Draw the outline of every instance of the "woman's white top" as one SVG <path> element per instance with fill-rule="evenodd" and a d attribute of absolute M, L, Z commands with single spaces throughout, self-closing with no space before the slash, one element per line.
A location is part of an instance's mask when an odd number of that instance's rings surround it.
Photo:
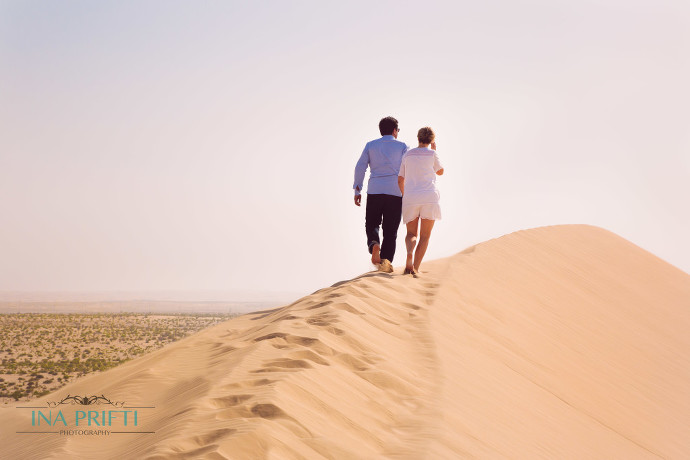
<path fill-rule="evenodd" d="M 435 151 L 427 147 L 422 149 L 418 147 L 409 150 L 403 155 L 399 173 L 399 176 L 404 177 L 404 185 L 403 206 L 411 205 L 439 203 L 440 195 L 436 187 L 436 183 L 437 171 L 443 168 Z"/>

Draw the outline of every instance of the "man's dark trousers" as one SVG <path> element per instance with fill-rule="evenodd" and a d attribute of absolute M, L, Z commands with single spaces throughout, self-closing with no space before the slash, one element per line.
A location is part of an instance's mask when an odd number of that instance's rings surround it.
<path fill-rule="evenodd" d="M 367 194 L 365 225 L 367 237 L 367 242 L 369 253 L 371 253 L 374 245 L 379 243 L 381 250 L 380 255 L 381 259 L 387 259 L 392 262 L 395 254 L 398 229 L 401 219 L 402 197 L 384 194 Z M 382 224 L 383 230 L 383 243 L 381 244 L 379 237 L 379 228 Z"/>

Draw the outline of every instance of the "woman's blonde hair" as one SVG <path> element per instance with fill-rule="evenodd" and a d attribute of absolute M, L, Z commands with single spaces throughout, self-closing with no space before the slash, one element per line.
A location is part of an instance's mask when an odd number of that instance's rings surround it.
<path fill-rule="evenodd" d="M 417 136 L 419 143 L 424 144 L 429 144 L 433 142 L 435 138 L 435 134 L 431 127 L 424 127 L 419 130 Z"/>

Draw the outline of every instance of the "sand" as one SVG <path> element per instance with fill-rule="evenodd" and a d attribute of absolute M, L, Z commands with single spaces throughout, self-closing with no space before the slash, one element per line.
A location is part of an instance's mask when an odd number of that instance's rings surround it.
<path fill-rule="evenodd" d="M 394 458 L 417 459 L 494 458 L 655 458 L 690 459 L 690 276 L 618 236 L 597 227 L 574 225 L 541 228 L 517 232 L 473 247 L 454 256 L 422 264 L 421 278 L 401 275 L 402 266 L 393 274 L 369 273 L 318 291 L 286 307 L 237 317 L 106 372 L 83 378 L 30 404 L 39 407 L 68 395 L 102 395 L 131 407 L 156 407 L 138 410 L 138 425 L 104 427 L 109 430 L 152 431 L 103 435 L 20 434 L 16 431 L 62 430 L 63 426 L 31 426 L 31 409 L 7 408 L 0 411 L 0 458 L 208 458 L 212 459 L 297 458 Z M 74 412 L 86 406 L 62 406 L 70 426 Z M 99 411 L 116 409 L 106 404 L 89 407 Z"/>

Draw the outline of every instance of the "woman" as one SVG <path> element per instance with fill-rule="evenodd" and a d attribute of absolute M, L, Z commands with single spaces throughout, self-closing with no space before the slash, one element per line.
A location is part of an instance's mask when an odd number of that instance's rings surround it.
<path fill-rule="evenodd" d="M 403 196 L 402 203 L 402 218 L 407 227 L 407 234 L 405 239 L 407 251 L 407 259 L 404 274 L 411 274 L 416 277 L 428 245 L 430 235 L 435 221 L 441 218 L 440 202 L 440 196 L 435 184 L 437 175 L 442 175 L 444 170 L 436 153 L 435 134 L 431 128 L 423 127 L 418 132 L 419 146 L 406 152 L 402 159 L 398 180 L 398 184 Z"/>

